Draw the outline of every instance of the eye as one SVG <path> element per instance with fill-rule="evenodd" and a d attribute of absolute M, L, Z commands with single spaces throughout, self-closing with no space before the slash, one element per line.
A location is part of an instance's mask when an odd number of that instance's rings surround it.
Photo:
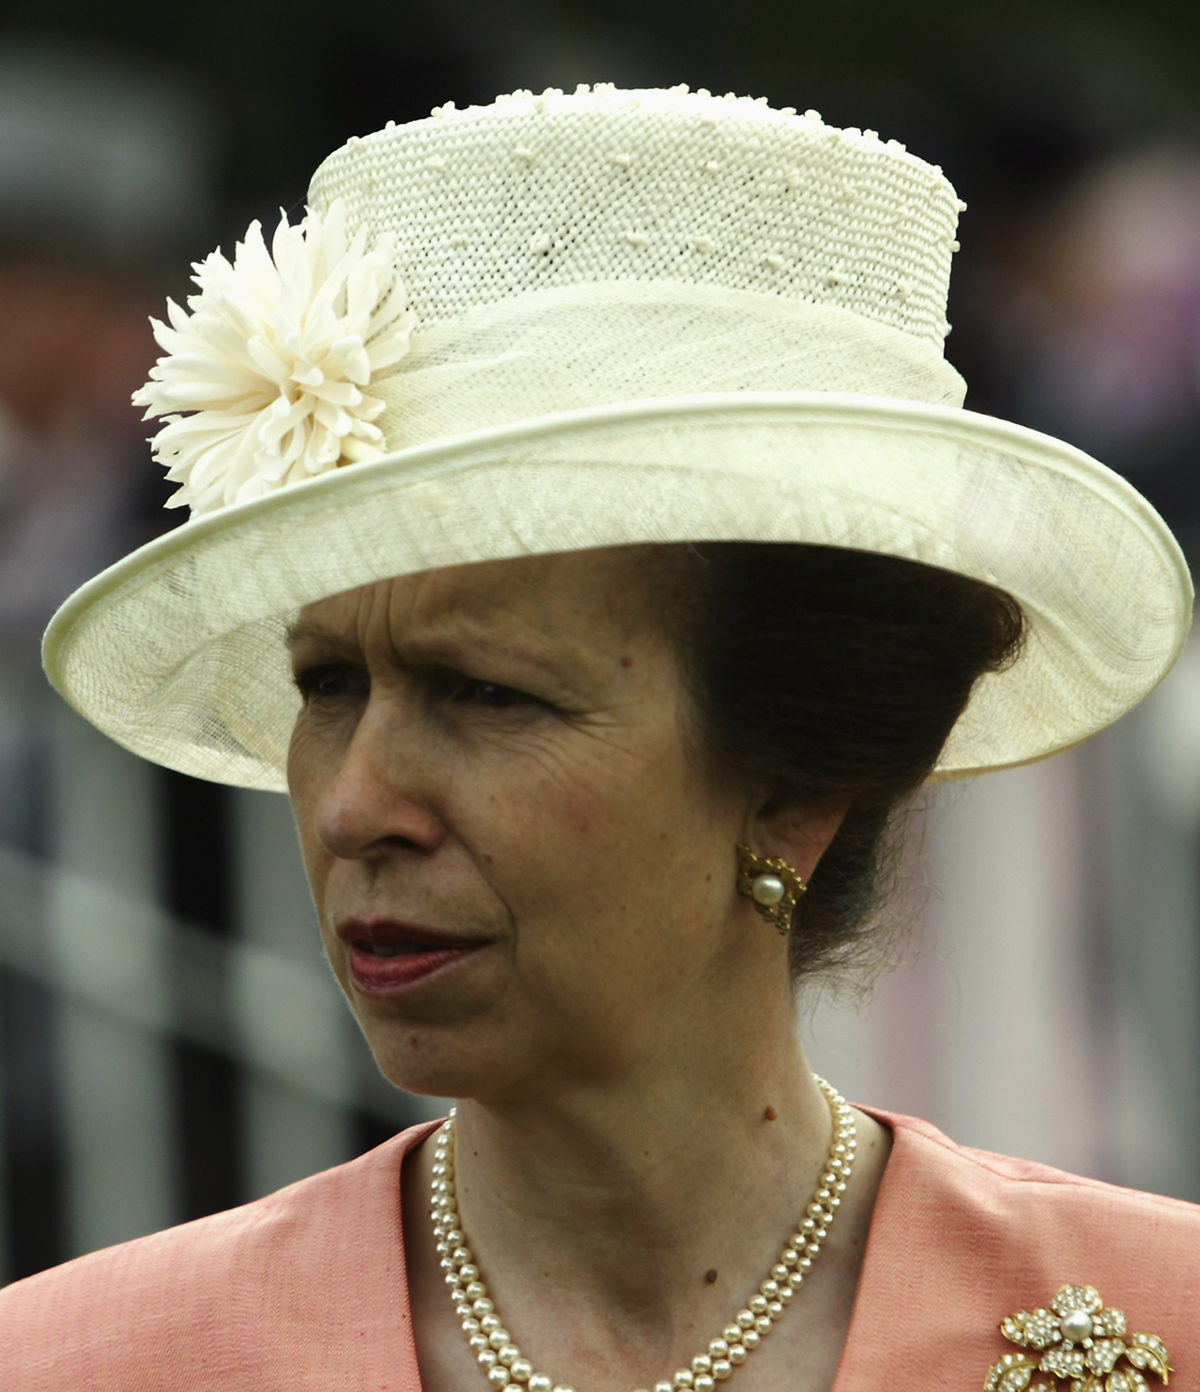
<path fill-rule="evenodd" d="M 503 708 L 534 703 L 535 698 L 513 688 L 489 681 L 469 679 L 462 684 L 457 699 L 492 708 Z"/>
<path fill-rule="evenodd" d="M 345 664 L 334 665 L 330 664 L 305 668 L 297 672 L 294 681 L 304 701 L 332 701 L 366 692 L 366 681 L 362 673 Z"/>

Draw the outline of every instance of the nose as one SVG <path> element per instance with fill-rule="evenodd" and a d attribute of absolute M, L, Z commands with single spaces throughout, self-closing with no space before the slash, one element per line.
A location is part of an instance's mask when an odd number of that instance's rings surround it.
<path fill-rule="evenodd" d="M 315 811 L 315 832 L 326 852 L 341 859 L 380 859 L 399 850 L 433 852 L 447 836 L 446 826 L 436 807 L 436 779 L 414 719 L 405 715 L 400 703 L 373 692 L 331 779 L 321 793 Z"/>

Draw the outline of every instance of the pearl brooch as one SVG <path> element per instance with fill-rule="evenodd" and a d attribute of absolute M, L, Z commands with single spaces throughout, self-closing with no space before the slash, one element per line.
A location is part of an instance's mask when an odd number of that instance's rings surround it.
<path fill-rule="evenodd" d="M 715 1392 L 717 1383 L 727 1381 L 773 1328 L 808 1275 L 833 1222 L 850 1177 L 858 1142 L 852 1109 L 829 1083 L 815 1079 L 832 1113 L 833 1133 L 828 1155 L 812 1199 L 776 1261 L 756 1291 L 706 1349 L 671 1378 L 653 1383 L 653 1392 Z M 574 1392 L 537 1371 L 520 1350 L 498 1316 L 463 1233 L 456 1202 L 455 1169 L 455 1108 L 436 1136 L 431 1195 L 431 1214 L 439 1256 L 454 1307 L 466 1340 L 490 1386 L 498 1392 Z M 766 902 L 778 904 L 784 896 Z"/>
<path fill-rule="evenodd" d="M 1061 1287 L 1046 1307 L 1019 1311 L 1000 1322 L 1001 1335 L 1027 1351 L 1005 1354 L 989 1369 L 983 1392 L 1012 1392 L 1016 1389 L 1036 1387 L 1048 1392 L 1067 1380 L 1075 1387 L 1107 1388 L 1109 1392 L 1150 1392 L 1145 1373 L 1149 1372 L 1166 1384 L 1171 1370 L 1167 1349 L 1158 1335 L 1130 1332 L 1124 1311 L 1105 1306 L 1095 1287 L 1070 1284 Z M 1032 1381 L 1036 1373 L 1049 1374 L 1052 1381 Z"/>

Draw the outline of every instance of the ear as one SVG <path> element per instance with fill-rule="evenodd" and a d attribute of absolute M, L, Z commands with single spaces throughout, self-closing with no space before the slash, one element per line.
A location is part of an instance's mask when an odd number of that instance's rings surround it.
<path fill-rule="evenodd" d="M 840 827 L 849 808 L 849 799 L 837 800 L 817 805 L 802 805 L 791 798 L 772 798 L 762 805 L 752 819 L 746 844 L 760 857 L 782 859 L 807 883 Z"/>

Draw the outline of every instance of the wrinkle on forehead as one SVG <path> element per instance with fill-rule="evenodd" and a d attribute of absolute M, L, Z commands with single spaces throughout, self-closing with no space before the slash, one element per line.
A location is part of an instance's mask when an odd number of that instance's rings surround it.
<path fill-rule="evenodd" d="M 596 641 L 616 646 L 651 627 L 644 570 L 640 563 L 644 548 L 604 549 L 479 563 L 443 569 L 377 582 L 306 607 L 288 633 L 289 647 L 311 639 L 328 648 L 358 653 L 386 648 L 399 663 L 448 660 L 459 643 L 505 647 L 516 642 L 532 658 L 539 649 L 589 647 Z"/>

